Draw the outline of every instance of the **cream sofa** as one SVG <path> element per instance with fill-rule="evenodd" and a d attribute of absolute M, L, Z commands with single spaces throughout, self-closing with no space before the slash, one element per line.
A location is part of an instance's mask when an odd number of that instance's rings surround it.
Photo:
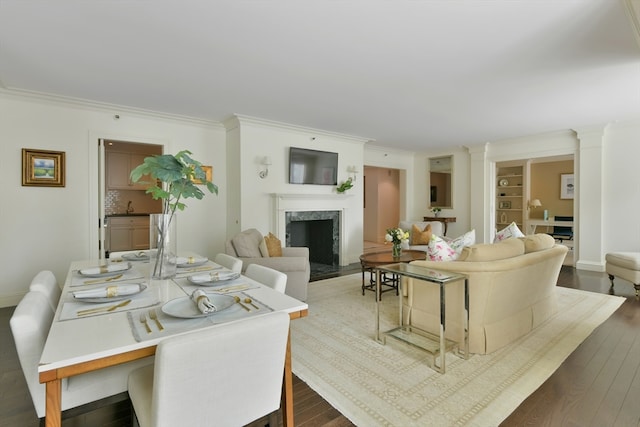
<path fill-rule="evenodd" d="M 530 331 L 554 314 L 557 310 L 555 289 L 560 269 L 568 247 L 556 244 L 553 238 L 545 234 L 538 234 L 519 238 L 512 238 L 496 244 L 477 244 L 464 248 L 458 260 L 445 262 L 415 261 L 410 264 L 464 274 L 469 277 L 469 348 L 471 353 L 490 353 L 512 342 Z M 439 285 L 407 278 L 403 283 L 404 322 L 437 334 L 440 326 Z M 446 337 L 459 343 L 463 343 L 464 331 L 463 327 L 464 287 L 462 281 L 449 283 L 445 288 L 446 316 Z"/>
<path fill-rule="evenodd" d="M 247 229 L 226 242 L 225 249 L 226 253 L 243 261 L 242 272 L 244 273 L 249 264 L 258 264 L 285 273 L 287 277 L 286 294 L 301 301 L 307 301 L 307 291 L 310 275 L 309 249 L 305 247 L 282 247 L 282 256 L 270 257 L 262 234 L 257 229 Z"/>

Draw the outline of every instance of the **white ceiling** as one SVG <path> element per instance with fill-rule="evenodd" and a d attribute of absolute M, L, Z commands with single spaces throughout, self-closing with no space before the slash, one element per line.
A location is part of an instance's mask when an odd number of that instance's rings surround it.
<path fill-rule="evenodd" d="M 220 121 L 235 113 L 368 138 L 376 144 L 412 150 L 463 145 L 640 118 L 640 44 L 625 5 L 639 0 L 323 0 L 0 0 L 0 85 L 9 90 L 27 90 Z"/>

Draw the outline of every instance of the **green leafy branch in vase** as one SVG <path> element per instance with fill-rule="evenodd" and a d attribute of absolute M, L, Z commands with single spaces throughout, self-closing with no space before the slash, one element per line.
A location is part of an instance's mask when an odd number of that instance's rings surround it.
<path fill-rule="evenodd" d="M 155 200 L 162 199 L 162 214 L 169 214 L 169 221 L 160 223 L 158 248 L 157 259 L 154 269 L 154 277 L 161 272 L 165 248 L 164 239 L 166 234 L 164 228 L 168 229 L 174 217 L 176 210 L 184 211 L 186 204 L 181 200 L 191 198 L 202 199 L 205 194 L 202 190 L 200 184 L 204 185 L 210 193 L 218 194 L 218 187 L 207 179 L 201 163 L 191 158 L 191 151 L 183 150 L 174 155 L 169 154 L 146 157 L 143 163 L 132 170 L 130 175 L 131 181 L 149 185 L 146 191 Z"/>
<path fill-rule="evenodd" d="M 345 192 L 353 187 L 353 182 L 351 177 L 349 177 L 349 178 L 337 187 L 336 190 L 339 193 L 345 193 Z"/>

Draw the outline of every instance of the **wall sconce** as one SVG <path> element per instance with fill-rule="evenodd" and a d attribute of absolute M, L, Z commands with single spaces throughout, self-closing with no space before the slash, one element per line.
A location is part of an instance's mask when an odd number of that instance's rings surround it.
<path fill-rule="evenodd" d="M 541 207 L 542 205 L 540 200 L 538 199 L 534 199 L 529 202 L 529 209 L 534 208 Z"/>
<path fill-rule="evenodd" d="M 354 183 L 356 181 L 356 177 L 359 172 L 358 167 L 354 165 L 347 167 L 347 171 L 349 175 L 349 176 Z"/>
<path fill-rule="evenodd" d="M 262 159 L 261 163 L 265 168 L 261 171 L 259 172 L 259 176 L 262 180 L 263 179 L 267 177 L 269 173 L 269 167 L 272 163 L 270 157 L 266 156 Z"/>

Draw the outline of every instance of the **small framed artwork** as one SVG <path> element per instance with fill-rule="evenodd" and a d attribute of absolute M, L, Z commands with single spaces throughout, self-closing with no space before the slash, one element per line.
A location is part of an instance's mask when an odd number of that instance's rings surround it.
<path fill-rule="evenodd" d="M 65 187 L 65 152 L 57 151 L 26 149 L 22 149 L 22 186 Z"/>
<path fill-rule="evenodd" d="M 561 174 L 561 180 L 560 199 L 574 199 L 574 193 L 575 189 L 574 184 L 574 174 Z"/>
<path fill-rule="evenodd" d="M 210 182 L 214 181 L 213 180 L 213 175 L 212 166 L 206 166 L 202 165 L 201 168 L 205 173 L 206 180 Z M 204 182 L 198 179 L 194 179 L 193 182 L 196 184 L 200 185 L 204 184 Z"/>
<path fill-rule="evenodd" d="M 499 204 L 499 209 L 511 209 L 511 201 L 500 201 Z"/>

